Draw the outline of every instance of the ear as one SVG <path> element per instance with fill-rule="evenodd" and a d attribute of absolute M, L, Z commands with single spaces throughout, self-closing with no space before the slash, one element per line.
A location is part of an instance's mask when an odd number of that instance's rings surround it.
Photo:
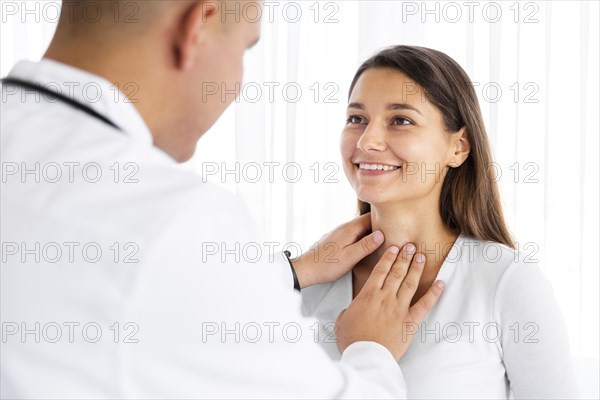
<path fill-rule="evenodd" d="M 451 149 L 452 153 L 450 157 L 450 161 L 448 162 L 448 166 L 452 168 L 456 168 L 460 166 L 467 158 L 470 152 L 470 141 L 469 143 L 466 127 L 462 127 L 458 132 L 452 134 L 451 145 Z"/>
<path fill-rule="evenodd" d="M 178 26 L 176 27 L 177 33 L 175 41 L 176 63 L 176 68 L 186 71 L 192 69 L 196 61 L 199 49 L 210 22 L 215 18 L 219 18 L 218 10 L 218 6 L 216 2 L 211 2 L 197 1 L 188 6 L 179 19 Z"/>

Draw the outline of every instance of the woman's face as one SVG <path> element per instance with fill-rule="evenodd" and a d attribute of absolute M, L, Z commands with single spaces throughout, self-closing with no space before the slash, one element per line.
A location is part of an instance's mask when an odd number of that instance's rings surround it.
<path fill-rule="evenodd" d="M 418 85 L 400 72 L 389 68 L 372 68 L 365 71 L 358 80 L 351 94 L 347 112 L 347 121 L 341 137 L 341 149 L 345 172 L 359 199 L 375 206 L 393 202 L 397 204 L 429 198 L 438 202 L 447 166 L 456 159 L 455 148 L 456 135 L 446 132 L 442 114 L 426 97 Z"/>

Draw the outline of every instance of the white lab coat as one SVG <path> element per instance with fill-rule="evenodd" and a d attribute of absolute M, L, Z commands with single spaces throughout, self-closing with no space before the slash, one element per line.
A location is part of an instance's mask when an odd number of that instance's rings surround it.
<path fill-rule="evenodd" d="M 43 84 L 88 105 L 117 124 L 121 132 L 75 108 L 37 94 L 4 86 L 2 90 L 1 127 L 2 185 L 1 198 L 2 265 L 1 270 L 1 397 L 100 398 L 313 397 L 405 397 L 405 385 L 400 369 L 388 350 L 373 342 L 358 342 L 347 348 L 340 362 L 332 362 L 315 341 L 316 320 L 301 316 L 299 295 L 293 291 L 290 268 L 281 257 L 254 262 L 239 252 L 213 254 L 215 247 L 222 250 L 257 242 L 248 215 L 234 196 L 179 168 L 169 156 L 153 146 L 151 134 L 133 105 L 110 83 L 97 76 L 47 59 L 38 63 L 20 62 L 9 76 Z"/>

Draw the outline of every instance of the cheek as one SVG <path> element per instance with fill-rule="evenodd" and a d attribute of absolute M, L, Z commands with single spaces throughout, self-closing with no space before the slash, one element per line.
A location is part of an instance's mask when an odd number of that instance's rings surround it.
<path fill-rule="evenodd" d="M 444 144 L 441 140 L 437 141 L 432 140 L 426 143 L 422 143 L 414 151 L 419 153 L 419 162 L 424 165 L 420 166 L 428 171 L 440 171 L 442 167 L 447 163 L 445 162 L 447 149 Z"/>
<path fill-rule="evenodd" d="M 419 164 L 424 163 L 429 164 L 433 162 L 434 163 L 440 160 L 443 153 L 440 142 L 426 135 L 410 135 L 393 137 L 388 140 L 388 146 L 393 153 L 399 158 L 406 161 Z"/>
<path fill-rule="evenodd" d="M 356 150 L 358 135 L 353 135 L 345 133 L 342 133 L 340 144 L 340 148 L 343 164 L 344 169 L 349 179 L 352 175 L 350 174 L 354 171 L 354 167 L 351 161 L 352 156 Z"/>
<path fill-rule="evenodd" d="M 407 162 L 403 183 L 417 190 L 429 190 L 437 184 L 443 181 L 443 171 L 446 164 L 445 160 L 447 148 L 443 138 L 434 133 L 430 135 L 420 135 L 417 137 L 406 137 L 398 140 L 390 145 L 396 155 Z"/>
<path fill-rule="evenodd" d="M 350 135 L 344 132 L 341 136 L 340 141 L 340 146 L 341 154 L 344 160 L 349 159 L 352 155 L 356 146 L 357 141 Z"/>

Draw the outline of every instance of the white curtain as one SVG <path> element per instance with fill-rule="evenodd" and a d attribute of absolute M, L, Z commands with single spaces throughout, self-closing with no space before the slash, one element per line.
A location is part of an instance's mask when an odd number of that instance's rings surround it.
<path fill-rule="evenodd" d="M 200 142 L 196 156 L 182 167 L 205 173 L 208 180 L 230 188 L 244 199 L 262 233 L 269 240 L 305 250 L 330 228 L 355 216 L 355 197 L 342 172 L 337 140 L 344 124 L 347 90 L 357 66 L 376 51 L 388 45 L 405 44 L 431 47 L 449 54 L 464 67 L 476 86 L 492 145 L 507 219 L 524 255 L 538 260 L 553 285 L 568 325 L 574 356 L 597 359 L 599 336 L 599 163 L 599 5 L 597 1 L 417 2 L 389 1 L 281 1 L 264 3 L 261 42 L 247 54 L 245 78 L 241 97 Z M 52 1 L 9 2 L 2 0 L 1 71 L 4 76 L 17 59 L 41 57 L 54 28 Z M 37 21 L 29 15 L 15 17 L 7 13 L 7 3 L 42 9 L 47 6 L 46 16 Z M 239 10 L 245 18 L 254 19 L 257 10 L 249 8 Z"/>

